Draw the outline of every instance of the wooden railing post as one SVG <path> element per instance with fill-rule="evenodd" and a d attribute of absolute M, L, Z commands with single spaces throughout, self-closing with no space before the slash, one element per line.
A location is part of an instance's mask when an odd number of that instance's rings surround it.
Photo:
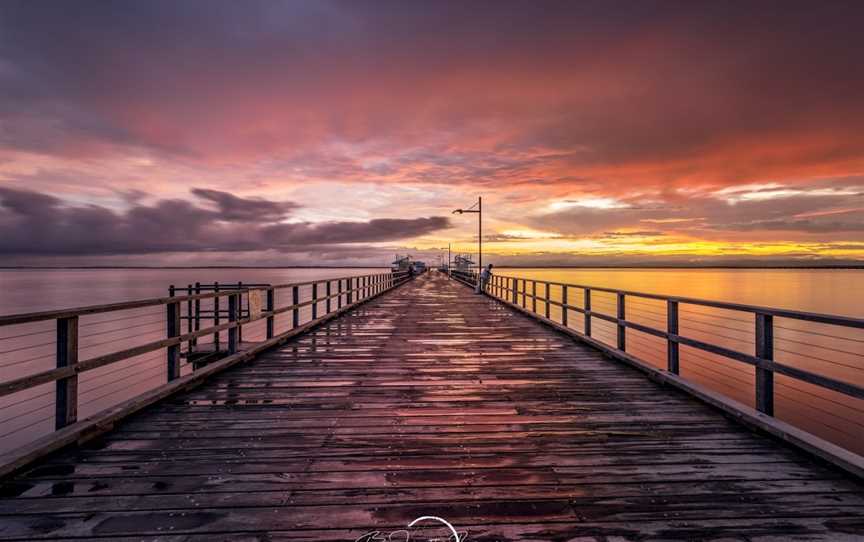
<path fill-rule="evenodd" d="M 275 308 L 275 291 L 272 287 L 267 289 L 266 296 L 266 310 L 271 313 Z M 266 338 L 269 339 L 273 338 L 275 333 L 275 316 L 271 314 L 266 320 Z"/>
<path fill-rule="evenodd" d="M 342 307 L 343 287 L 343 283 L 342 279 L 338 279 L 337 282 L 337 309 L 341 309 Z"/>
<path fill-rule="evenodd" d="M 228 298 L 228 322 L 237 322 L 240 301 L 239 294 L 230 294 Z M 239 333 L 239 325 L 228 329 L 228 354 L 234 354 L 238 351 Z"/>
<path fill-rule="evenodd" d="M 180 313 L 181 308 L 179 302 L 169 302 L 166 306 L 166 332 L 167 338 L 179 337 L 181 333 L 180 326 L 181 326 Z M 180 344 L 167 347 L 167 378 L 169 382 L 180 377 Z M 170 293 L 173 295 L 173 286 Z"/>
<path fill-rule="evenodd" d="M 537 284 L 536 280 L 532 280 L 532 312 L 536 314 L 537 310 L 537 290 L 536 288 Z"/>
<path fill-rule="evenodd" d="M 667 300 L 667 332 L 670 336 L 667 340 L 667 367 L 668 371 L 674 374 L 679 374 L 679 343 L 671 337 L 671 335 L 678 335 L 679 331 L 678 301 Z"/>
<path fill-rule="evenodd" d="M 591 325 L 591 292 L 590 288 L 585 288 L 583 294 L 584 295 L 583 302 L 583 309 L 585 310 L 584 317 L 584 334 L 590 337 L 592 332 Z"/>
<path fill-rule="evenodd" d="M 328 280 L 326 282 L 325 291 L 326 301 L 325 305 L 327 314 L 331 313 L 332 307 L 331 299 L 332 293 L 332 289 L 331 287 L 332 281 Z"/>
<path fill-rule="evenodd" d="M 622 351 L 626 351 L 626 328 L 624 321 L 626 318 L 625 294 L 619 292 L 617 295 L 617 317 L 618 321 L 617 326 L 617 348 Z"/>
<path fill-rule="evenodd" d="M 346 301 L 348 305 L 351 305 L 353 301 L 353 291 L 352 293 L 353 287 L 354 279 L 349 277 L 346 281 Z"/>
<path fill-rule="evenodd" d="M 299 304 L 299 286 L 292 286 L 292 302 L 293 306 L 292 315 L 292 329 L 299 327 L 299 307 L 296 306 Z"/>
<path fill-rule="evenodd" d="M 755 401 L 757 410 L 770 416 L 774 416 L 774 375 L 772 370 L 763 368 L 757 366 L 755 372 Z M 773 361 L 773 316 L 765 314 L 756 313 L 755 329 L 756 343 L 756 357 L 766 360 Z"/>
<path fill-rule="evenodd" d="M 187 322 L 186 329 L 187 333 L 191 333 L 193 330 L 193 302 L 191 299 L 187 301 L 187 313 L 186 318 Z M 187 351 L 191 354 L 193 347 L 197 342 L 196 338 L 193 338 L 188 341 L 187 346 Z M 190 296 L 193 292 L 193 288 L 191 284 L 188 284 L 186 292 Z"/>
<path fill-rule="evenodd" d="M 550 302 L 551 298 L 550 287 L 550 283 L 544 283 L 545 307 L 545 317 L 550 320 L 550 306 L 551 308 Z"/>
<path fill-rule="evenodd" d="M 220 298 L 217 294 L 213 299 L 213 321 L 214 325 L 219 325 L 220 321 Z M 214 352 L 219 352 L 221 345 L 221 339 L 220 334 L 217 330 L 214 334 Z M 218 294 L 220 290 L 219 282 L 214 282 L 214 293 Z"/>
<path fill-rule="evenodd" d="M 312 318 L 313 320 L 317 319 L 318 313 L 317 306 L 318 302 L 317 287 L 317 283 L 313 283 L 312 286 Z"/>
<path fill-rule="evenodd" d="M 235 318 L 241 321 L 243 313 L 243 296 L 241 292 L 238 297 L 237 301 L 236 314 Z M 242 327 L 237 327 L 237 342 L 238 344 L 242 343 Z M 243 289 L 242 281 L 238 282 L 237 290 L 241 290 Z M 248 299 L 248 293 L 247 296 Z"/>
<path fill-rule="evenodd" d="M 201 300 L 197 298 L 194 302 L 195 319 L 194 326 L 195 331 L 200 331 L 200 326 Z M 200 282 L 195 282 L 195 294 L 198 295 L 201 293 Z M 198 341 L 197 337 L 193 339 L 193 345 L 197 345 Z"/>
<path fill-rule="evenodd" d="M 518 304 L 518 282 L 516 278 L 512 278 L 511 280 L 512 284 L 512 303 L 514 304 Z"/>
<path fill-rule="evenodd" d="M 74 375 L 56 381 L 55 428 L 58 430 L 77 421 L 78 375 Z M 57 319 L 56 342 L 56 366 L 60 368 L 74 365 L 78 363 L 78 316 Z"/>
<path fill-rule="evenodd" d="M 568 286 L 563 284 L 562 289 L 562 322 L 561 322 L 564 327 L 568 327 L 568 311 L 567 307 L 568 303 Z"/>

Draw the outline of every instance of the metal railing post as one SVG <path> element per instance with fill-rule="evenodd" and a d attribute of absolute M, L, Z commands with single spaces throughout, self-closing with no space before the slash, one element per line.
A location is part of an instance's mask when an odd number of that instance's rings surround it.
<path fill-rule="evenodd" d="M 679 331 L 678 301 L 667 300 L 667 332 L 670 336 L 667 340 L 667 370 L 674 374 L 679 374 L 679 343 L 671 337 L 671 335 L 678 335 Z"/>
<path fill-rule="evenodd" d="M 292 314 L 292 329 L 299 327 L 299 307 L 297 306 L 299 303 L 299 286 L 292 286 L 292 303 L 293 307 Z"/>
<path fill-rule="evenodd" d="M 230 294 L 228 300 L 228 321 L 235 323 L 238 321 L 238 313 L 240 301 L 239 294 Z M 239 326 L 229 328 L 228 333 L 228 354 L 235 354 L 238 350 L 238 345 L 240 337 L 239 330 Z"/>
<path fill-rule="evenodd" d="M 590 288 L 585 288 L 583 294 L 584 295 L 583 302 L 583 309 L 585 310 L 584 317 L 584 334 L 590 337 L 592 332 L 591 325 L 591 292 Z"/>
<path fill-rule="evenodd" d="M 275 333 L 275 316 L 271 314 L 266 318 L 266 338 L 269 339 L 273 338 Z M 272 287 L 267 289 L 266 298 L 266 310 L 271 313 L 275 307 L 275 291 Z"/>
<path fill-rule="evenodd" d="M 757 410 L 770 416 L 774 416 L 774 375 L 772 370 L 756 366 L 755 374 L 755 401 Z M 755 328 L 756 343 L 755 352 L 756 357 L 773 362 L 773 315 L 756 313 Z"/>
<path fill-rule="evenodd" d="M 56 381 L 55 422 L 55 429 L 60 429 L 77 421 L 78 389 L 78 373 Z M 78 316 L 57 319 L 56 340 L 56 364 L 57 368 L 72 366 L 78 363 Z"/>
<path fill-rule="evenodd" d="M 626 318 L 625 294 L 619 292 L 617 295 L 617 348 L 622 351 L 626 351 L 626 328 L 624 321 Z"/>

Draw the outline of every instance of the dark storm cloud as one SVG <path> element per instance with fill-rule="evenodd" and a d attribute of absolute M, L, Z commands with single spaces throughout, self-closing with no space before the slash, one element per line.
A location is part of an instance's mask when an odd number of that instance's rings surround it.
<path fill-rule="evenodd" d="M 38 2 L 6 0 L 0 7 L 0 110 L 4 117 L 0 146 L 44 152 L 87 154 L 118 144 L 144 147 L 166 154 L 215 160 L 229 153 L 259 156 L 289 154 L 333 140 L 387 142 L 389 154 L 407 153 L 397 166 L 373 166 L 365 174 L 394 175 L 429 182 L 525 183 L 527 179 L 569 179 L 570 175 L 542 170 L 530 151 L 542 150 L 561 169 L 656 164 L 675 168 L 662 174 L 642 172 L 635 184 L 683 176 L 700 167 L 726 179 L 758 174 L 760 168 L 785 169 L 856 159 L 864 147 L 860 127 L 864 122 L 861 22 L 864 8 L 861 2 L 758 1 L 754 2 L 598 1 L 562 2 L 301 2 L 254 0 Z M 699 157 L 724 150 L 738 157 L 738 162 L 700 163 Z M 491 149 L 469 149 L 479 132 L 497 135 Z M 447 133 L 446 155 L 428 144 L 428 133 Z M 804 146 L 790 156 L 774 156 L 771 147 L 788 148 L 793 143 Z M 325 167 L 331 157 L 325 155 L 315 167 Z M 402 149 L 413 144 L 426 150 Z"/>
<path fill-rule="evenodd" d="M 290 211 L 299 206 L 293 202 L 280 202 L 267 200 L 259 198 L 241 198 L 227 192 L 209 189 L 193 188 L 190 193 L 200 198 L 213 202 L 218 206 L 219 216 L 222 220 L 244 222 L 275 222 L 287 217 Z"/>
<path fill-rule="evenodd" d="M 122 213 L 96 205 L 70 206 L 50 195 L 0 188 L 0 255 L 120 255 L 183 252 L 226 252 L 274 250 L 288 252 L 307 250 L 338 252 L 342 245 L 400 240 L 430 233 L 449 227 L 446 217 L 430 217 L 411 219 L 376 219 L 366 222 L 280 223 L 296 205 L 290 202 L 240 198 L 225 192 L 197 189 L 192 192 L 207 202 L 218 204 L 216 209 L 202 207 L 193 202 L 177 199 L 161 200 L 152 205 L 134 204 Z"/>

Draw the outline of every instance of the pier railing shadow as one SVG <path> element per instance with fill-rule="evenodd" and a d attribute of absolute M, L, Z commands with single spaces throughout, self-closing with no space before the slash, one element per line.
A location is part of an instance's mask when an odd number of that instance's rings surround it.
<path fill-rule="evenodd" d="M 486 287 L 485 294 L 643 371 L 659 381 L 676 386 L 731 414 L 734 418 L 787 441 L 860 475 L 864 475 L 864 360 L 864 319 L 709 300 L 532 279 L 514 276 L 494 275 Z M 451 277 L 467 286 L 476 288 L 477 272 L 453 270 Z"/>
<path fill-rule="evenodd" d="M 0 477 L 64 446 L 89 439 L 111 428 L 115 422 L 178 391 L 198 385 L 205 378 L 307 332 L 349 310 L 409 281 L 408 272 L 386 272 L 294 283 L 237 288 L 148 299 L 59 310 L 0 316 Z M 190 317 L 193 306 L 208 305 L 211 325 L 202 328 L 200 318 Z M 204 360 L 200 354 L 209 350 L 210 356 Z M 243 329 L 253 331 L 244 337 Z"/>

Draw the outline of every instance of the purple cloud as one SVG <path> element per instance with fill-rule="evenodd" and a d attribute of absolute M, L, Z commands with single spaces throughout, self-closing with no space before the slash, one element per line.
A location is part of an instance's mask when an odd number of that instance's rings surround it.
<path fill-rule="evenodd" d="M 132 204 L 125 212 L 116 212 L 97 205 L 70 206 L 53 196 L 31 192 L 0 188 L 0 229 L 5 233 L 0 239 L 0 255 L 124 255 L 181 252 L 209 252 L 326 250 L 330 247 L 349 244 L 385 242 L 411 238 L 449 228 L 447 217 L 427 217 L 408 219 L 376 219 L 364 222 L 282 223 L 296 204 L 256 198 L 240 198 L 226 192 L 194 188 L 192 193 L 209 204 L 217 204 L 215 209 L 203 207 L 194 202 L 175 199 L 161 200 L 152 205 Z"/>

